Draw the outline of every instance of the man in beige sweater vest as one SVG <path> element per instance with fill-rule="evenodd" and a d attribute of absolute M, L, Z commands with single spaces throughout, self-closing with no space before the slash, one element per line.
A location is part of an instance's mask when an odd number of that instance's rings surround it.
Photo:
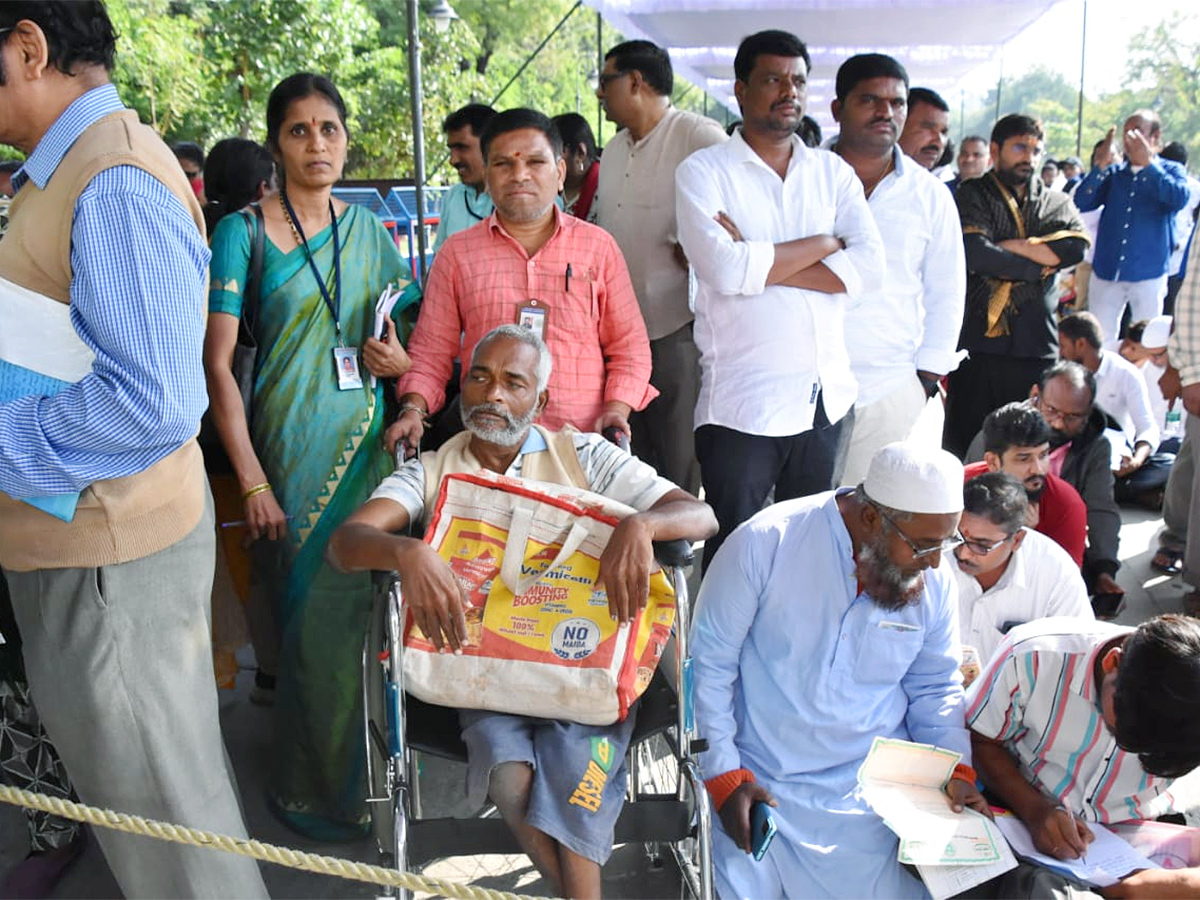
<path fill-rule="evenodd" d="M 596 435 L 567 430 L 555 433 L 531 424 L 547 403 L 551 361 L 546 345 L 532 332 L 515 325 L 503 325 L 486 334 L 476 346 L 462 388 L 462 415 L 466 429 L 437 451 L 405 463 L 332 535 L 327 550 L 331 563 L 345 570 L 397 570 L 415 621 L 439 648 L 460 649 L 468 634 L 459 587 L 448 565 L 425 542 L 395 534 L 410 525 L 427 521 L 443 474 L 484 469 L 511 476 L 571 485 L 606 495 L 640 511 L 619 523 L 600 561 L 600 576 L 607 589 L 611 613 L 622 622 L 631 621 L 647 599 L 653 540 L 698 539 L 714 534 L 718 523 L 708 506 L 656 474 L 653 469 Z M 469 751 L 468 782 L 479 801 L 486 790 L 528 855 L 559 896 L 599 897 L 601 866 L 611 853 L 614 825 L 624 800 L 624 756 L 636 717 L 606 727 L 554 723 L 531 725 L 532 720 L 500 714 L 462 711 L 463 737 Z M 594 809 L 568 803 L 571 785 L 580 778 L 574 766 L 593 740 L 607 740 L 620 763 L 609 773 Z"/>
<path fill-rule="evenodd" d="M 32 696 L 83 802 L 239 837 L 246 832 L 221 739 L 210 649 L 209 598 L 214 566 L 213 513 L 195 435 L 206 403 L 201 359 L 209 256 L 200 208 L 169 148 L 122 105 L 109 79 L 116 37 L 102 2 L 15 2 L 0 4 L 0 139 L 28 155 L 15 177 L 8 232 L 0 246 L 0 563 L 8 580 Z M 97 830 L 96 836 L 125 897 L 262 897 L 267 893 L 256 864 L 243 858 Z"/>

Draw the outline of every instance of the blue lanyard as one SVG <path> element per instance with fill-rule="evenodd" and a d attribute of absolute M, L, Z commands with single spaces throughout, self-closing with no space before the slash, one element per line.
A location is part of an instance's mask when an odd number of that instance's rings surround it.
<path fill-rule="evenodd" d="M 316 265 L 305 234 L 284 190 L 281 189 L 280 195 L 291 222 L 301 240 L 302 247 L 323 299 L 333 318 L 339 347 L 344 345 L 340 323 L 341 276 L 339 235 L 337 219 L 331 200 L 329 201 L 334 257 L 333 267 L 335 284 L 333 298 L 330 294 L 326 282 L 322 277 Z"/>

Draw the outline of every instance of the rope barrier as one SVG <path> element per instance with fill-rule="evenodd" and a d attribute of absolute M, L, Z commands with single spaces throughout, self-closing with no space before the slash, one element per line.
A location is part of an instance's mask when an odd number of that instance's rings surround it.
<path fill-rule="evenodd" d="M 294 869 L 412 891 L 441 895 L 454 900 L 550 900 L 488 889 L 342 859 L 281 847 L 251 839 L 238 839 L 201 830 L 94 807 L 0 784 L 0 802 L 45 812 L 64 818 L 118 831 L 171 842 L 217 850 Z"/>

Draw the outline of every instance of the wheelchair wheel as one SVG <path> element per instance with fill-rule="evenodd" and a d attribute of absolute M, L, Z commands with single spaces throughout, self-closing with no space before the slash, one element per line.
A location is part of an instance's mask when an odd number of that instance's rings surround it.
<path fill-rule="evenodd" d="M 673 728 L 640 742 L 634 749 L 633 769 L 631 773 L 631 791 L 635 803 L 637 794 L 675 794 L 682 790 L 685 797 L 696 797 L 695 781 L 680 764 L 675 729 Z M 705 900 L 711 899 L 711 877 L 705 872 L 710 863 L 704 844 L 709 838 L 700 820 L 707 817 L 707 807 L 703 813 L 697 808 L 690 836 L 674 844 L 646 844 L 645 851 L 652 865 L 660 864 L 663 854 L 669 851 L 679 869 L 683 896 Z"/>
<path fill-rule="evenodd" d="M 374 838 L 380 854 L 390 864 L 399 866 L 395 858 L 394 775 L 388 745 L 388 711 L 386 705 L 387 669 L 380 659 L 381 654 L 390 650 L 387 634 L 387 616 L 389 597 L 388 588 L 377 586 L 367 635 L 364 642 L 363 667 L 364 722 L 368 777 L 368 805 Z"/>

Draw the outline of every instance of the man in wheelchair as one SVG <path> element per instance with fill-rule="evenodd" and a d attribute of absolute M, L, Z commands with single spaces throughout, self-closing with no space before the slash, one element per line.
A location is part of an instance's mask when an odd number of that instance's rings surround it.
<path fill-rule="evenodd" d="M 613 618 L 630 622 L 647 600 L 654 541 L 703 539 L 715 533 L 718 524 L 710 508 L 601 436 L 565 430 L 556 433 L 532 424 L 547 402 L 551 359 L 544 342 L 530 331 L 514 324 L 496 328 L 477 343 L 462 390 L 462 417 L 466 429 L 436 451 L 403 463 L 331 537 L 327 553 L 332 564 L 343 570 L 396 570 L 415 622 L 441 652 L 457 652 L 469 642 L 461 591 L 449 566 L 422 540 L 397 534 L 412 525 L 422 526 L 432 511 L 443 475 L 485 469 L 501 474 L 575 486 L 605 495 L 639 511 L 618 524 L 598 565 Z M 468 793 L 479 804 L 489 795 L 529 858 L 561 897 L 600 897 L 600 868 L 612 852 L 614 825 L 621 809 L 626 786 L 625 751 L 632 733 L 636 711 L 612 726 L 596 726 L 464 709 L 459 715 L 468 752 Z M 597 752 L 613 767 L 598 779 L 591 763 Z"/>

